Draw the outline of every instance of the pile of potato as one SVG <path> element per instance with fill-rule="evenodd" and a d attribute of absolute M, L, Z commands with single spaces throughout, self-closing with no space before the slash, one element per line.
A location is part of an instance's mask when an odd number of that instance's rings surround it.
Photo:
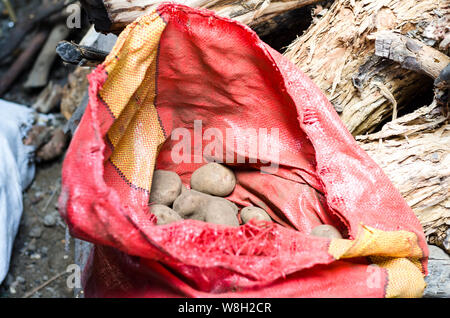
<path fill-rule="evenodd" d="M 224 198 L 232 193 L 236 184 L 236 178 L 232 170 L 224 166 L 217 163 L 208 163 L 193 172 L 190 182 L 191 189 L 186 189 L 182 183 L 180 177 L 175 173 L 170 171 L 158 170 L 154 172 L 150 196 L 151 212 L 156 215 L 158 225 L 166 224 L 184 219 L 192 219 L 215 224 L 219 224 L 231 226 L 239 226 L 239 221 L 238 217 L 239 209 L 234 203 Z M 241 219 L 244 224 L 248 222 L 252 219 L 271 221 L 270 216 L 262 209 L 254 206 L 250 206 L 242 209 L 240 213 Z"/>
<path fill-rule="evenodd" d="M 240 225 L 238 216 L 239 212 L 239 208 L 232 202 L 224 198 L 232 193 L 236 185 L 236 178 L 232 170 L 218 163 L 208 163 L 193 172 L 190 181 L 190 185 L 191 189 L 187 189 L 182 183 L 181 179 L 175 172 L 162 170 L 155 170 L 153 178 L 150 199 L 151 212 L 157 216 L 157 225 L 164 225 L 184 219 L 192 219 L 211 223 L 237 227 Z M 272 221 L 268 213 L 264 210 L 258 207 L 252 206 L 248 206 L 241 209 L 240 214 L 240 218 L 243 224 L 247 223 L 252 219 L 268 221 Z M 314 228 L 309 235 L 331 238 L 342 238 L 338 230 L 330 225 L 323 224 Z"/>

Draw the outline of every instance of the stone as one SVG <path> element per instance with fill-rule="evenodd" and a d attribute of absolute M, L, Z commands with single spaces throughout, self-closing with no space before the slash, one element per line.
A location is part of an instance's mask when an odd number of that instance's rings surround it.
<path fill-rule="evenodd" d="M 428 245 L 430 254 L 429 256 L 428 267 L 429 274 L 425 279 L 427 285 L 424 293 L 423 297 L 430 298 L 450 298 L 450 256 L 437 246 L 432 245 Z"/>
<path fill-rule="evenodd" d="M 43 220 L 43 224 L 48 227 L 52 227 L 55 226 L 57 220 L 56 220 L 55 216 L 51 214 L 47 214 L 44 218 Z"/>
<path fill-rule="evenodd" d="M 35 226 L 30 230 L 29 235 L 29 236 L 33 238 L 37 238 L 41 237 L 43 229 L 41 229 L 43 228 L 39 226 Z"/>

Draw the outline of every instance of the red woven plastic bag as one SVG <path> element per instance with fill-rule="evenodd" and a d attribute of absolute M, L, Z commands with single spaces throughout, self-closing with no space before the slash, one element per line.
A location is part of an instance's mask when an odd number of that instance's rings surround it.
<path fill-rule="evenodd" d="M 422 228 L 412 211 L 381 170 L 356 143 L 320 90 L 292 64 L 264 43 L 247 27 L 209 12 L 167 3 L 128 26 L 103 64 L 90 74 L 89 103 L 64 160 L 60 211 L 68 224 L 72 235 L 96 244 L 84 273 L 85 295 L 89 297 L 366 297 L 422 296 L 428 251 Z M 238 184 L 229 199 L 240 206 L 253 204 L 265 208 L 276 222 L 254 222 L 238 227 L 229 227 L 188 220 L 157 227 L 147 203 L 154 168 L 176 171 L 187 186 L 191 173 L 205 162 L 206 152 L 216 159 L 220 157 L 235 170 Z M 235 146 L 244 143 L 248 129 L 266 132 L 273 150 L 255 153 Z M 178 142 L 173 132 L 181 132 L 192 137 L 192 153 L 185 162 L 174 162 L 173 152 Z M 313 227 L 321 223 L 333 224 L 345 235 L 345 239 L 327 239 L 307 235 Z M 211 153 L 205 138 L 210 128 L 232 143 Z M 262 173 L 270 164 L 270 173 Z"/>

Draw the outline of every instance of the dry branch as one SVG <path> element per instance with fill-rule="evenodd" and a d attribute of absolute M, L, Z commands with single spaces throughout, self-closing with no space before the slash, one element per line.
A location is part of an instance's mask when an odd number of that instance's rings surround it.
<path fill-rule="evenodd" d="M 431 88 L 432 82 L 421 74 L 403 68 L 397 63 L 375 55 L 375 44 L 369 35 L 386 30 L 393 30 L 425 42 L 429 42 L 424 35 L 431 26 L 438 25 L 443 16 L 449 13 L 449 2 L 430 0 L 417 1 L 409 0 L 360 1 L 354 0 L 337 0 L 323 17 L 319 19 L 300 37 L 290 45 L 285 55 L 313 79 L 316 84 L 323 90 L 335 107 L 349 130 L 355 135 L 371 132 L 385 119 L 391 116 L 395 107 L 401 108 L 408 104 L 421 93 Z M 433 41 L 437 47 L 445 34 Z"/>
<path fill-rule="evenodd" d="M 434 79 L 436 79 L 444 68 L 450 63 L 450 58 L 446 55 L 435 49 L 426 45 L 419 41 L 391 31 L 383 31 L 374 35 L 375 41 L 375 55 L 387 58 L 399 63 L 403 68 L 422 73 L 427 75 Z"/>
<path fill-rule="evenodd" d="M 69 34 L 69 30 L 64 24 L 60 24 L 55 26 L 52 30 L 37 59 L 35 62 L 26 82 L 25 81 L 24 87 L 29 88 L 33 88 L 42 87 L 46 85 L 48 81 L 48 76 L 56 54 L 55 49 L 57 43 L 66 38 Z"/>

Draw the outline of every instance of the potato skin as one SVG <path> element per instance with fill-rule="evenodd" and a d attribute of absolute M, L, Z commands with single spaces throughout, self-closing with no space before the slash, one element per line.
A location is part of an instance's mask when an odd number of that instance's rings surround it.
<path fill-rule="evenodd" d="M 220 221 L 214 221 L 216 211 L 226 211 L 223 213 L 231 214 L 236 220 L 238 223 L 237 214 L 239 210 L 237 206 L 232 202 L 220 197 L 215 197 L 211 195 L 193 190 L 186 190 L 177 198 L 173 204 L 173 209 L 182 217 L 186 219 L 190 219 L 209 222 L 206 220 L 209 219 L 214 220 L 211 223 L 221 224 Z M 230 224 L 235 224 L 232 221 Z"/>
<path fill-rule="evenodd" d="M 240 214 L 242 221 L 244 224 L 248 223 L 251 219 L 255 219 L 258 221 L 272 221 L 268 213 L 264 210 L 258 207 L 252 206 L 246 206 L 248 207 L 244 207 L 241 211 Z"/>
<path fill-rule="evenodd" d="M 173 202 L 173 208 L 181 217 L 186 218 L 200 220 L 204 221 L 205 216 L 201 207 L 205 205 L 205 201 L 208 199 L 207 195 L 194 190 L 186 190 Z"/>
<path fill-rule="evenodd" d="M 162 204 L 168 206 L 172 204 L 182 191 L 182 183 L 180 178 L 175 172 L 162 170 L 155 170 L 153 176 L 149 202 L 152 204 Z"/>
<path fill-rule="evenodd" d="M 208 200 L 204 207 L 205 221 L 209 223 L 216 224 L 231 226 L 235 227 L 239 226 L 239 222 L 236 214 L 232 206 L 223 200 L 216 200 Z"/>
<path fill-rule="evenodd" d="M 236 183 L 236 178 L 232 170 L 220 164 L 212 162 L 205 165 L 199 168 L 193 172 L 190 182 L 191 188 L 200 192 L 217 196 L 223 197 L 227 196 L 234 190 Z"/>
<path fill-rule="evenodd" d="M 327 224 L 323 224 L 313 228 L 310 234 L 310 235 L 320 237 L 331 238 L 329 239 L 337 238 L 341 239 L 342 237 L 341 233 L 333 226 Z"/>
<path fill-rule="evenodd" d="M 164 225 L 181 220 L 182 220 L 181 216 L 173 210 L 170 208 L 164 205 L 160 204 L 154 204 L 150 206 L 150 212 L 154 214 L 157 218 L 157 225 Z"/>

